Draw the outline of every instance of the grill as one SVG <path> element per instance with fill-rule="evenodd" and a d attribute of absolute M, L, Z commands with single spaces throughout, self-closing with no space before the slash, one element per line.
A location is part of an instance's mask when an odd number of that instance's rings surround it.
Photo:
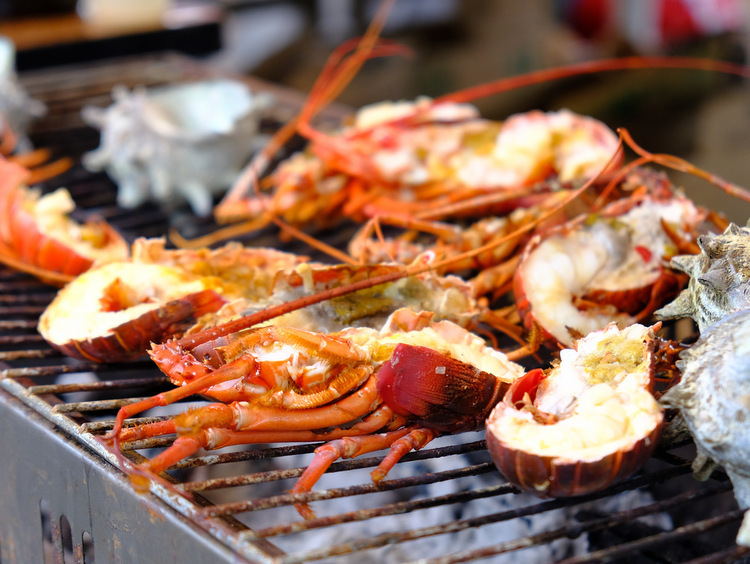
<path fill-rule="evenodd" d="M 103 366 L 69 359 L 52 350 L 36 332 L 36 321 L 56 291 L 26 275 L 0 267 L 0 491 L 0 563 L 35 562 L 267 562 L 271 563 L 372 561 L 445 563 L 490 559 L 494 562 L 719 562 L 750 561 L 747 550 L 733 543 L 742 516 L 725 475 L 716 471 L 708 481 L 699 483 L 689 475 L 694 446 L 687 440 L 667 450 L 659 450 L 639 474 L 607 491 L 574 499 L 544 501 L 521 493 L 503 480 L 490 461 L 481 432 L 441 438 L 422 451 L 407 455 L 382 484 L 372 485 L 368 471 L 380 461 L 379 455 L 335 463 L 311 493 L 295 496 L 287 493 L 312 456 L 316 444 L 275 445 L 211 452 L 185 461 L 170 472 L 172 478 L 144 493 L 136 491 L 119 468 L 117 459 L 97 438 L 111 428 L 115 411 L 122 406 L 171 387 L 149 360 Z M 107 105 L 113 84 L 148 86 L 206 76 L 207 70 L 180 56 L 164 55 L 30 73 L 21 77 L 32 95 L 48 104 L 49 113 L 31 133 L 36 144 L 66 155 L 78 155 L 97 146 L 99 136 L 80 121 L 79 111 L 82 104 Z M 198 232 L 212 227 L 178 210 L 170 215 L 152 207 L 126 212 L 115 205 L 115 188 L 106 176 L 89 173 L 77 165 L 47 188 L 65 185 L 83 210 L 99 212 L 127 237 L 163 235 L 169 225 Z M 301 103 L 297 94 L 252 80 L 251 87 L 273 90 L 279 97 L 279 121 Z M 127 457 L 136 462 L 169 443 L 163 439 L 128 444 Z M 320 517 L 304 522 L 292 507 L 293 501 L 309 500 Z M 149 414 L 148 421 L 165 417 L 163 412 Z M 177 409 L 203 400 L 191 397 Z"/>

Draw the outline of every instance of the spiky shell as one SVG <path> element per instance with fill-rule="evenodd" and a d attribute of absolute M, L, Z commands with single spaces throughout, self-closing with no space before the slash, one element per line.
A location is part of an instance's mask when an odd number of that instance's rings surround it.
<path fill-rule="evenodd" d="M 121 207 L 134 208 L 149 200 L 168 205 L 183 199 L 189 203 L 194 213 L 205 216 L 211 212 L 213 196 L 231 186 L 258 145 L 260 120 L 274 101 L 268 93 L 255 94 L 243 82 L 227 79 L 210 79 L 149 88 L 137 87 L 130 91 L 120 84 L 112 92 L 113 104 L 106 108 L 87 106 L 82 109 L 81 115 L 84 121 L 101 132 L 99 148 L 82 155 L 82 163 L 89 171 L 106 171 L 118 185 L 117 202 Z"/>
<path fill-rule="evenodd" d="M 701 332 L 717 322 L 733 311 L 750 307 L 750 228 L 730 224 L 721 235 L 703 235 L 697 239 L 701 252 L 697 255 L 682 255 L 672 258 L 671 266 L 686 273 L 690 276 L 688 287 L 671 303 L 655 312 L 655 316 L 660 320 L 689 317 L 695 321 Z"/>
<path fill-rule="evenodd" d="M 701 455 L 706 456 L 725 468 L 734 486 L 735 497 L 742 508 L 750 508 L 750 308 L 728 315 L 718 323 L 707 328 L 693 347 L 682 352 L 677 365 L 683 372 L 681 381 L 661 397 L 662 404 L 679 409 L 695 441 Z"/>

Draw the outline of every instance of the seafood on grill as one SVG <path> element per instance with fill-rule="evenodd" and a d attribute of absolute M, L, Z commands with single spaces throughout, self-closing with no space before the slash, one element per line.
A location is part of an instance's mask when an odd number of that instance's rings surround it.
<path fill-rule="evenodd" d="M 47 282 L 57 285 L 63 285 L 91 267 L 92 263 L 125 260 L 129 253 L 129 245 L 121 235 L 105 220 L 92 216 L 82 225 L 69 216 L 76 206 L 66 188 L 59 188 L 53 192 L 43 195 L 39 189 L 30 188 L 26 184 L 31 174 L 29 170 L 18 164 L 0 156 L 0 262 L 34 275 Z"/>
<path fill-rule="evenodd" d="M 548 370 L 536 369 L 515 380 L 501 402 L 493 409 L 486 423 L 487 444 L 493 460 L 504 477 L 522 489 L 543 497 L 567 497 L 599 491 L 629 476 L 639 469 L 651 455 L 657 445 L 665 413 L 653 396 L 656 339 L 654 331 L 658 328 L 634 324 L 622 329 L 612 323 L 576 341 L 573 348 L 560 351 L 559 364 Z"/>
<path fill-rule="evenodd" d="M 726 471 L 733 485 L 735 497 L 741 509 L 750 509 L 750 429 L 748 414 L 750 400 L 750 308 L 744 308 L 725 315 L 715 323 L 704 328 L 697 343 L 681 353 L 678 365 L 682 373 L 680 381 L 661 397 L 662 404 L 668 407 L 677 408 L 695 441 L 698 452 L 693 464 L 694 475 L 701 480 L 707 479 L 716 465 L 721 465 Z M 737 539 L 738 544 L 750 546 L 750 517 L 747 512 Z"/>
<path fill-rule="evenodd" d="M 630 57 L 582 63 L 498 80 L 434 98 L 421 97 L 412 101 L 382 102 L 360 109 L 350 122 L 332 133 L 316 129 L 311 120 L 340 93 L 368 59 L 407 52 L 402 46 L 377 38 L 389 11 L 385 2 L 360 40 L 346 42 L 331 54 L 297 118 L 287 123 L 253 159 L 214 210 L 214 217 L 221 223 L 235 224 L 189 241 L 174 231 L 171 238 L 181 247 L 203 246 L 267 226 L 273 222 L 310 230 L 331 227 L 346 219 L 361 222 L 379 215 L 399 214 L 422 220 L 424 213 L 435 219 L 453 217 L 455 204 L 485 196 L 473 212 L 502 214 L 541 201 L 562 185 L 574 186 L 617 169 L 623 158 L 616 134 L 600 121 L 564 109 L 556 112 L 529 111 L 498 122 L 482 119 L 471 100 L 564 77 L 638 68 L 698 69 L 747 76 L 748 68 L 715 60 L 655 57 Z M 307 149 L 281 161 L 270 174 L 265 174 L 295 132 L 308 140 Z"/>
<path fill-rule="evenodd" d="M 237 444 L 326 440 L 293 489 L 294 494 L 309 491 L 334 460 L 390 448 L 385 460 L 371 473 L 374 481 L 382 480 L 391 468 L 408 451 L 420 448 L 440 434 L 480 429 L 489 412 L 523 370 L 477 336 L 448 321 L 434 322 L 430 313 L 398 309 L 381 329 L 353 328 L 330 334 L 273 326 L 251 328 L 231 336 L 231 343 L 218 349 L 211 366 L 204 351 L 194 356 L 174 342 L 153 346 L 150 355 L 167 374 L 182 371 L 199 374 L 187 384 L 120 410 L 129 416 L 150 407 L 171 402 L 197 392 L 222 395 L 230 390 L 235 399 L 228 403 L 215 403 L 180 414 L 167 421 L 124 428 L 121 414 L 111 435 L 119 442 L 177 432 L 174 444 L 136 469 L 135 479 L 162 471 L 201 448 L 214 449 Z M 297 510 L 308 519 L 314 516 L 307 504 L 300 503 Z"/>
<path fill-rule="evenodd" d="M 565 198 L 569 192 L 563 190 L 550 195 L 542 204 L 518 208 L 504 216 L 487 216 L 472 222 L 448 222 L 410 218 L 396 215 L 388 216 L 377 216 L 367 221 L 349 242 L 348 249 L 350 255 L 360 264 L 375 264 L 385 262 L 408 263 L 428 252 L 444 259 L 481 247 L 492 247 L 486 252 L 454 261 L 444 261 L 444 266 L 439 270 L 439 274 L 456 273 L 466 278 L 477 298 L 489 294 L 502 295 L 509 289 L 520 250 L 532 234 L 520 228 L 535 221 Z M 404 232 L 390 237 L 383 237 L 382 226 L 403 228 Z M 562 211 L 556 218 L 546 220 L 543 225 L 535 229 L 540 230 L 568 218 Z M 499 245 L 493 245 L 493 241 L 500 241 Z"/>
<path fill-rule="evenodd" d="M 671 266 L 689 275 L 690 279 L 687 288 L 680 293 L 676 300 L 655 312 L 657 317 L 663 320 L 686 317 L 693 318 L 701 332 L 719 321 L 734 311 L 750 308 L 750 229 L 732 223 L 720 234 L 706 234 L 698 238 L 696 242 L 701 252 L 691 255 L 679 255 L 671 259 Z"/>
<path fill-rule="evenodd" d="M 637 169 L 626 179 L 636 187 L 631 196 L 611 203 L 596 214 L 581 215 L 563 225 L 534 236 L 524 249 L 513 282 L 517 308 L 525 326 L 529 329 L 535 325 L 542 329 L 545 341 L 555 348 L 559 344 L 570 347 L 577 337 L 601 329 L 614 320 L 621 328 L 646 318 L 678 294 L 686 282 L 685 275 L 664 266 L 663 262 L 687 249 L 694 250 L 694 242 L 706 225 L 727 224 L 722 218 L 696 205 L 671 185 L 665 176 L 648 169 Z"/>
<path fill-rule="evenodd" d="M 531 353 L 524 339 L 521 327 L 507 319 L 505 312 L 492 310 L 486 299 L 475 297 L 476 289 L 472 284 L 455 275 L 439 275 L 430 266 L 437 264 L 434 253 L 425 252 L 408 265 L 389 263 L 366 265 L 304 263 L 276 273 L 266 300 L 233 300 L 214 314 L 204 316 L 198 323 L 187 331 L 187 335 L 276 306 L 281 307 L 309 296 L 319 296 L 334 289 L 342 293 L 338 296 L 284 312 L 265 322 L 323 333 L 337 332 L 349 327 L 380 327 L 393 312 L 400 308 L 423 309 L 431 312 L 436 321 L 449 320 L 469 330 L 478 331 L 480 327 L 491 328 L 506 335 L 518 345 L 507 346 L 503 352 L 515 360 Z M 360 289 L 348 291 L 352 284 L 364 285 Z M 377 283 L 383 277 L 388 277 L 387 281 Z"/>
<path fill-rule="evenodd" d="M 117 201 L 122 207 L 133 208 L 147 201 L 170 204 L 177 200 L 187 200 L 195 214 L 206 216 L 211 212 L 214 195 L 225 190 L 232 184 L 249 157 L 258 148 L 260 120 L 274 100 L 268 93 L 255 94 L 242 82 L 225 78 L 150 88 L 137 88 L 130 92 L 124 87 L 116 87 L 111 94 L 115 102 L 107 108 L 89 106 L 82 109 L 82 116 L 87 123 L 101 131 L 101 146 L 83 156 L 83 165 L 91 171 L 105 170 L 118 185 Z"/>
<path fill-rule="evenodd" d="M 292 225 L 319 228 L 334 226 L 345 218 L 358 222 L 380 215 L 396 213 L 412 217 L 433 209 L 494 192 L 500 192 L 494 211 L 503 212 L 544 200 L 558 183 L 587 180 L 601 172 L 618 151 L 617 135 L 599 121 L 564 110 L 548 113 L 537 111 L 510 117 L 505 123 L 482 119 L 475 107 L 467 104 L 436 103 L 426 97 L 412 102 L 383 102 L 357 111 L 353 124 L 334 137 L 316 134 L 305 152 L 296 153 L 279 165 L 260 186 L 271 185 L 271 192 L 249 193 L 249 187 L 237 184 L 213 211 L 220 222 L 249 220 L 259 228 L 277 217 Z M 483 204 L 482 214 L 489 208 Z"/>
<path fill-rule="evenodd" d="M 150 344 L 183 333 L 203 315 L 215 312 L 227 303 L 239 298 L 261 300 L 267 295 L 275 272 L 306 261 L 306 257 L 269 249 L 244 248 L 237 243 L 230 243 L 218 249 L 197 251 L 166 249 L 164 239 L 139 239 L 134 242 L 129 260 L 103 263 L 83 273 L 61 290 L 39 318 L 38 331 L 47 342 L 68 356 L 99 362 L 116 362 L 145 355 Z"/>

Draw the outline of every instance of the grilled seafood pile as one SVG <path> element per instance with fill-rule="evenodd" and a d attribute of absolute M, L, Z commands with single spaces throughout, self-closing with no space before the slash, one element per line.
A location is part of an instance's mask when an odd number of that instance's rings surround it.
<path fill-rule="evenodd" d="M 368 235 L 386 251 L 356 256 L 376 264 L 365 266 L 347 256 L 341 265 L 309 264 L 307 257 L 239 246 L 167 249 L 164 240 L 137 240 L 128 259 L 98 263 L 64 287 L 41 318 L 38 330 L 47 341 L 69 356 L 102 362 L 119 362 L 147 354 L 176 387 L 121 409 L 105 441 L 116 453 L 133 440 L 176 435 L 173 445 L 137 467 L 122 459 L 123 468 L 144 488 L 177 462 L 203 448 L 283 441 L 326 441 L 293 490 L 301 495 L 298 509 L 305 518 L 314 515 L 303 498 L 334 460 L 382 449 L 389 452 L 372 476 L 378 482 L 405 453 L 422 447 L 439 435 L 489 426 L 490 444 L 502 474 L 521 486 L 544 496 L 576 495 L 601 489 L 637 470 L 654 449 L 664 413 L 651 392 L 656 328 L 647 325 L 656 309 L 666 318 L 694 314 L 681 293 L 676 306 L 662 307 L 689 283 L 735 296 L 731 282 L 724 284 L 703 265 L 718 257 L 705 231 L 724 227 L 721 219 L 690 202 L 667 178 L 644 167 L 651 161 L 686 170 L 677 160 L 640 153 L 636 165 L 623 167 L 618 137 L 602 123 L 568 112 L 521 114 L 498 124 L 484 120 L 461 98 L 381 105 L 361 111 L 354 124 L 331 136 L 311 129 L 310 117 L 332 94 L 318 91 L 298 123 L 311 142 L 307 151 L 282 162 L 270 177 L 271 191 L 258 173 L 269 153 L 263 151 L 214 212 L 219 219 L 250 219 L 246 229 L 256 229 L 278 219 L 298 227 L 329 227 L 343 220 L 367 221 Z M 213 399 L 212 404 L 155 422 L 130 421 L 148 409 L 175 403 L 197 393 Z M 378 233 L 380 217 L 411 232 L 392 245 Z M 522 342 L 514 351 L 480 337 L 489 327 Z M 542 342 L 561 355 L 559 362 L 526 372 L 543 361 L 531 358 Z M 574 445 L 575 434 L 606 413 L 602 434 Z M 501 225 L 459 223 L 489 209 Z M 417 230 L 439 235 L 437 245 L 410 244 Z M 573 454 L 538 446 L 552 442 L 568 445 Z M 679 384 L 663 401 L 678 404 Z M 387 44 L 371 45 L 370 53 L 390 51 Z M 494 231 L 487 240 L 473 233 L 478 231 Z M 704 252 L 696 258 L 671 257 Z"/>
<path fill-rule="evenodd" d="M 247 221 L 249 230 L 261 228 L 277 217 L 294 226 L 315 229 L 330 228 L 347 219 L 357 222 L 390 214 L 415 217 L 431 212 L 432 219 L 457 215 L 477 216 L 491 209 L 499 213 L 507 213 L 515 208 L 544 202 L 560 186 L 568 186 L 592 178 L 603 169 L 617 152 L 617 135 L 601 122 L 565 111 L 546 114 L 538 111 L 513 116 L 504 122 L 494 122 L 480 118 L 477 109 L 468 104 L 436 103 L 426 98 L 412 102 L 383 103 L 361 109 L 355 117 L 353 125 L 334 136 L 316 135 L 306 150 L 281 162 L 271 175 L 259 183 L 261 190 L 254 194 L 252 185 L 236 184 L 215 209 L 213 214 L 221 222 Z M 465 208 L 454 211 L 456 203 L 466 202 Z"/>

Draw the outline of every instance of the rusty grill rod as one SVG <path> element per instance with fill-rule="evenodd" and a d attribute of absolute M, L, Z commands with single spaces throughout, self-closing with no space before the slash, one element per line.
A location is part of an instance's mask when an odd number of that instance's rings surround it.
<path fill-rule="evenodd" d="M 254 460 L 271 457 L 276 457 L 311 453 L 325 442 L 314 443 L 303 444 L 265 449 L 258 451 L 254 450 L 201 457 L 197 457 L 192 460 L 184 460 L 171 468 L 182 468 L 203 465 L 207 463 L 216 464 Z M 465 454 L 471 452 L 486 450 L 486 441 L 481 440 L 474 442 L 420 450 L 408 453 L 401 459 L 404 461 L 421 460 L 452 455 Z M 186 484 L 192 491 L 207 490 L 246 484 L 242 483 L 231 484 L 232 478 L 217 478 L 210 480 L 191 482 Z M 379 461 L 373 464 L 363 465 L 358 464 L 358 460 L 339 461 L 335 464 L 356 467 L 365 467 L 371 465 L 377 465 Z M 202 459 L 206 459 L 204 464 L 198 464 Z M 224 484 L 225 480 L 231 482 Z"/>
<path fill-rule="evenodd" d="M 35 343 L 44 343 L 43 338 L 39 335 L 35 335 L 20 335 L 0 336 L 0 345 L 18 345 L 23 344 L 25 345 Z"/>
<path fill-rule="evenodd" d="M 362 540 L 368 544 L 367 548 L 405 540 L 412 540 L 481 526 L 520 517 L 533 515 L 571 505 L 570 500 L 562 499 L 556 499 L 536 504 L 483 516 L 421 529 L 416 529 L 406 533 L 388 533 L 376 538 Z M 631 479 L 607 490 L 581 496 L 575 498 L 575 504 L 580 504 L 638 488 L 647 483 L 653 483 L 654 474 Z M 678 467 L 656 472 L 659 480 L 686 474 L 690 468 Z M 310 494 L 294 494 L 300 498 Z M 520 493 L 516 488 L 514 493 Z M 370 546 L 371 542 L 378 543 Z"/>
<path fill-rule="evenodd" d="M 83 413 L 88 412 L 110 410 L 116 409 L 136 403 L 143 400 L 148 399 L 148 395 L 143 397 L 132 397 L 120 399 L 102 400 L 73 402 L 58 404 L 53 407 L 53 411 L 59 413 L 79 412 Z"/>
<path fill-rule="evenodd" d="M 379 507 L 359 510 L 326 517 L 318 517 L 302 522 L 298 522 L 244 532 L 243 536 L 250 538 L 266 538 L 303 532 L 352 522 L 368 520 L 378 517 L 393 516 L 417 510 L 427 509 L 439 506 L 467 502 L 499 495 L 519 493 L 518 489 L 508 483 L 474 490 L 448 494 L 416 500 L 391 503 Z"/>
<path fill-rule="evenodd" d="M 111 364 L 104 364 L 81 362 L 74 362 L 76 363 L 58 365 L 12 368 L 0 370 L 0 377 L 12 379 L 55 376 L 64 373 L 94 372 L 99 373 L 116 372 L 124 370 L 123 366 L 115 363 Z M 128 372 L 138 369 L 140 362 L 136 361 L 128 364 Z M 142 366 L 152 368 L 146 361 L 143 361 Z M 61 356 L 60 353 L 55 351 L 57 356 Z M 33 350 L 31 354 L 36 354 Z"/>
<path fill-rule="evenodd" d="M 393 490 L 419 485 L 423 485 L 445 481 L 467 476 L 474 476 L 495 470 L 491 462 L 453 470 L 438 472 L 400 479 L 384 480 L 377 484 L 372 483 L 347 487 L 293 494 L 284 494 L 251 500 L 214 505 L 203 510 L 205 514 L 212 517 L 242 513 L 301 503 L 339 498 Z M 295 473 L 292 477 L 301 474 L 305 468 L 292 469 Z M 368 460 L 371 465 L 373 460 Z"/>
<path fill-rule="evenodd" d="M 50 300 L 50 296 L 43 294 L 20 294 L 16 295 L 0 295 L 0 304 L 32 304 L 39 305 L 42 307 L 46 307 Z"/>
<path fill-rule="evenodd" d="M 156 376 L 145 378 L 135 378 L 119 380 L 111 380 L 65 384 L 37 385 L 27 387 L 28 393 L 36 395 L 51 394 L 59 394 L 86 391 L 94 391 L 121 390 L 135 388 L 162 387 L 169 381 L 166 376 L 160 377 Z"/>
<path fill-rule="evenodd" d="M 8 306 L 0 307 L 0 316 L 6 318 L 13 315 L 30 316 L 40 317 L 47 305 L 22 305 Z"/>
<path fill-rule="evenodd" d="M 631 553 L 638 550 L 695 535 L 704 533 L 728 523 L 742 519 L 745 510 L 735 509 L 721 515 L 679 527 L 674 530 L 623 543 L 618 546 L 591 552 L 585 556 L 571 558 L 564 560 L 559 564 L 578 564 L 588 562 L 601 562 L 626 553 Z M 616 513 L 615 515 L 623 515 L 627 518 L 635 514 L 635 511 Z M 611 524 L 608 518 L 605 522 L 596 528 L 603 528 Z M 679 501 L 679 496 L 668 500 L 669 507 L 673 506 L 672 501 Z M 663 505 L 661 503 L 651 505 Z M 743 552 L 750 550 L 745 548 Z M 727 487 L 727 491 L 732 488 Z"/>
<path fill-rule="evenodd" d="M 14 320 L 8 321 L 2 320 L 0 323 L 0 330 L 7 331 L 13 331 L 21 329 L 36 329 L 37 325 L 37 321 L 23 320 Z"/>
<path fill-rule="evenodd" d="M 300 554 L 284 559 L 284 564 L 289 564 L 330 557 L 412 540 L 450 533 L 526 516 L 529 516 L 570 505 L 570 501 L 557 499 L 539 504 L 459 521 L 397 533 L 387 533 L 373 537 L 350 542 Z M 574 527 L 569 526 L 554 531 L 531 536 L 498 545 L 496 554 L 545 543 L 564 536 L 579 535 L 583 532 L 578 525 Z M 605 491 L 578 497 L 575 502 L 579 504 L 599 499 L 628 490 L 634 489 L 653 482 L 653 476 L 638 476 Z M 656 472 L 661 480 L 690 472 L 689 467 L 685 466 Z M 648 514 L 660 508 L 657 503 L 642 507 L 650 509 Z M 691 491 L 685 496 L 690 498 Z M 701 491 L 698 495 L 704 495 Z M 628 521 L 633 519 L 622 519 Z"/>

